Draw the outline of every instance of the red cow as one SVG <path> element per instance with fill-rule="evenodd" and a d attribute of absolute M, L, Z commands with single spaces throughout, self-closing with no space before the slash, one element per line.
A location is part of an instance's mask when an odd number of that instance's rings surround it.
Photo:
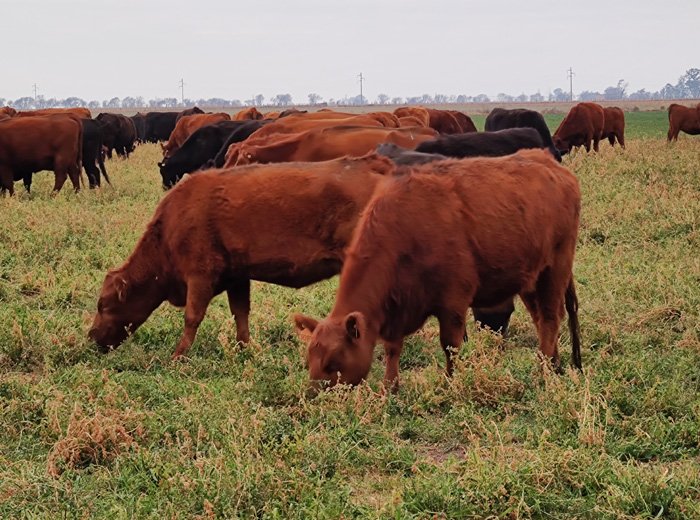
<path fill-rule="evenodd" d="M 684 106 L 677 104 L 671 104 L 668 109 L 669 124 L 668 141 L 677 140 L 680 132 L 682 131 L 690 135 L 696 135 L 700 134 L 700 104 L 693 108 Z"/>
<path fill-rule="evenodd" d="M 590 151 L 592 141 L 595 152 L 599 151 L 599 142 L 602 138 L 605 121 L 604 109 L 599 104 L 584 102 L 586 103 L 579 103 L 572 108 L 560 124 L 553 136 L 553 141 L 555 146 L 561 154 L 565 154 L 571 151 L 571 149 L 577 146 L 584 146 L 587 152 Z"/>

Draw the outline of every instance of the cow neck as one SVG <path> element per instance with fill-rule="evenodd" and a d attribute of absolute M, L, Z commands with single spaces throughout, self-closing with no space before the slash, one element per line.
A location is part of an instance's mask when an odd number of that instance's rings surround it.
<path fill-rule="evenodd" d="M 160 235 L 160 222 L 157 221 L 150 224 L 146 232 L 139 241 L 134 251 L 125 264 L 122 269 L 132 283 L 139 285 L 157 283 L 161 286 L 164 281 L 164 271 L 165 265 L 162 260 L 162 256 Z"/>

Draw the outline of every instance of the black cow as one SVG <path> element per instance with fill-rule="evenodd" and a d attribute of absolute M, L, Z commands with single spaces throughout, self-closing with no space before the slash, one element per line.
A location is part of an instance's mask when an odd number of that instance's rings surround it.
<path fill-rule="evenodd" d="M 231 134 L 247 123 L 246 121 L 223 121 L 205 126 L 196 130 L 173 155 L 165 158 L 158 164 L 163 181 L 163 186 L 169 188 L 175 185 L 184 174 L 193 172 L 207 165 L 208 161 L 213 159 Z"/>
<path fill-rule="evenodd" d="M 462 134 L 443 135 L 432 140 L 423 142 L 416 147 L 416 152 L 435 153 L 458 158 L 483 156 L 488 157 L 495 157 L 509 155 L 522 149 L 545 148 L 543 141 L 538 132 L 531 128 L 515 128 L 492 132 L 482 132 Z"/>
<path fill-rule="evenodd" d="M 177 112 L 148 112 L 145 116 L 145 141 L 150 142 L 167 141 L 175 126 L 179 113 Z"/>
<path fill-rule="evenodd" d="M 85 118 L 81 120 L 83 128 L 82 163 L 88 178 L 90 188 L 100 187 L 100 171 L 109 185 L 111 183 L 104 164 L 102 151 L 103 141 L 103 133 L 102 126 L 99 121 Z"/>
<path fill-rule="evenodd" d="M 396 165 L 405 165 L 407 166 L 423 164 L 440 160 L 448 159 L 448 157 L 440 154 L 423 153 L 403 148 L 393 143 L 383 143 L 377 146 L 377 153 L 387 157 L 393 161 Z"/>
<path fill-rule="evenodd" d="M 561 155 L 554 145 L 550 131 L 542 115 L 538 112 L 527 109 L 512 109 L 494 108 L 487 117 L 485 123 L 485 131 L 495 131 L 513 128 L 533 128 L 537 130 L 541 137 L 544 144 L 550 151 L 557 161 L 561 162 Z"/>
<path fill-rule="evenodd" d="M 146 122 L 145 115 L 140 112 L 130 117 L 134 125 L 136 132 L 137 142 L 142 143 L 146 142 L 145 136 L 146 130 Z"/>
<path fill-rule="evenodd" d="M 183 110 L 184 111 L 179 112 L 176 118 L 176 121 L 185 116 L 197 114 L 201 114 L 205 113 L 204 111 L 199 108 L 195 106 L 191 108 Z"/>
<path fill-rule="evenodd" d="M 212 168 L 221 168 L 224 166 L 226 154 L 230 145 L 245 140 L 264 125 L 269 123 L 274 120 L 246 120 L 242 126 L 230 135 L 226 141 L 223 144 L 213 160 L 211 160 L 207 163 L 207 167 Z"/>
<path fill-rule="evenodd" d="M 130 118 L 120 114 L 101 113 L 95 118 L 102 124 L 103 138 L 103 142 L 107 155 L 111 160 L 113 149 L 118 156 L 128 158 L 129 154 L 134 151 L 137 137 L 136 132 L 136 128 L 133 122 Z"/>

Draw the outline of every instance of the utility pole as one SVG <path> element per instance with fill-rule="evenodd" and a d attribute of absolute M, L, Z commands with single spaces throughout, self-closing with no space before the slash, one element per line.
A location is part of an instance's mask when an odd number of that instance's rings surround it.
<path fill-rule="evenodd" d="M 361 104 L 364 100 L 363 95 L 363 84 L 364 78 L 362 73 L 361 73 L 358 75 L 360 87 L 360 100 Z"/>
<path fill-rule="evenodd" d="M 184 84 L 185 86 L 184 80 L 185 79 L 181 78 L 179 85 L 181 89 L 181 102 L 184 107 Z"/>
<path fill-rule="evenodd" d="M 572 103 L 574 99 L 573 96 L 573 77 L 575 74 L 573 71 L 572 67 L 570 67 L 567 72 L 568 78 L 570 82 L 570 100 Z"/>
<path fill-rule="evenodd" d="M 37 97 L 38 88 L 36 83 L 34 83 L 33 86 L 34 96 L 34 100 L 36 104 L 37 99 L 38 95 Z"/>

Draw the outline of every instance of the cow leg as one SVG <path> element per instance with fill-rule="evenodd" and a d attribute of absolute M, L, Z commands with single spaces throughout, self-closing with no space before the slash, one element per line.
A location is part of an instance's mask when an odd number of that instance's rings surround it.
<path fill-rule="evenodd" d="M 28 172 L 30 173 L 25 173 L 23 176 L 23 182 L 25 189 L 27 193 L 31 193 L 32 178 L 33 176 L 32 172 Z"/>
<path fill-rule="evenodd" d="M 11 197 L 14 195 L 14 176 L 13 172 L 6 168 L 0 167 L 0 191 L 3 195 L 7 191 Z"/>
<path fill-rule="evenodd" d="M 608 136 L 608 140 L 610 144 L 610 145 L 614 147 L 615 143 L 615 135 L 614 133 L 610 133 Z"/>
<path fill-rule="evenodd" d="M 601 137 L 600 135 L 597 135 L 593 137 L 593 148 L 595 152 L 599 152 L 599 144 Z"/>
<path fill-rule="evenodd" d="M 236 341 L 244 343 L 248 343 L 250 339 L 249 324 L 250 300 L 250 279 L 237 281 L 231 285 L 227 291 L 229 305 L 231 312 L 234 317 L 236 325 Z"/>
<path fill-rule="evenodd" d="M 68 168 L 68 175 L 76 193 L 80 191 L 80 183 L 81 167 L 77 165 L 73 165 Z"/>
<path fill-rule="evenodd" d="M 564 296 L 570 275 L 570 270 L 561 269 L 556 265 L 541 273 L 536 285 L 536 298 L 539 317 L 537 325 L 541 354 L 550 359 L 556 371 L 561 371 L 558 349 L 558 338 L 560 324 L 564 314 Z"/>
<path fill-rule="evenodd" d="M 622 134 L 617 135 L 617 139 L 621 147 L 624 149 L 625 147 L 624 133 L 620 133 Z"/>
<path fill-rule="evenodd" d="M 393 342 L 387 341 L 384 342 L 385 362 L 384 388 L 395 394 L 399 387 L 399 363 L 400 357 L 403 347 L 403 338 Z"/>
<path fill-rule="evenodd" d="M 453 363 L 452 359 L 455 352 L 461 345 L 465 330 L 465 320 L 467 308 L 460 312 L 446 309 L 437 316 L 440 328 L 440 340 L 446 359 L 446 375 L 451 378 L 453 371 Z"/>
<path fill-rule="evenodd" d="M 65 170 L 57 168 L 55 172 L 55 183 L 53 191 L 55 194 L 59 192 L 67 179 L 67 174 Z"/>
<path fill-rule="evenodd" d="M 187 294 L 185 310 L 185 326 L 183 335 L 178 344 L 175 351 L 172 355 L 172 359 L 174 360 L 187 353 L 189 349 L 194 341 L 198 328 L 204 317 L 208 306 L 214 295 L 211 285 L 207 280 L 201 279 L 195 279 L 189 281 L 187 285 Z"/>

